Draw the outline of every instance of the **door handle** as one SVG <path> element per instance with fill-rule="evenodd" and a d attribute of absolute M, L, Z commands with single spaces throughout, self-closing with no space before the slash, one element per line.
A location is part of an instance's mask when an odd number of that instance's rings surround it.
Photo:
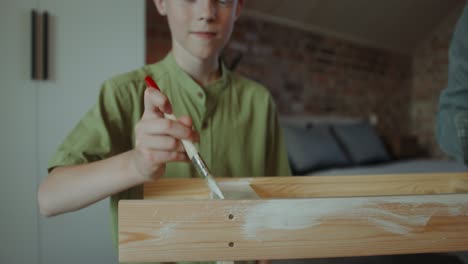
<path fill-rule="evenodd" d="M 43 13 L 43 26 L 42 33 L 43 31 L 42 42 L 43 42 L 42 49 L 42 57 L 43 63 L 42 68 L 43 72 L 42 76 L 42 80 L 48 80 L 49 74 L 49 15 L 47 11 Z"/>
<path fill-rule="evenodd" d="M 37 12 L 34 10 L 32 10 L 31 15 L 31 78 L 32 80 L 36 80 L 38 79 L 37 72 L 37 23 Z"/>
<path fill-rule="evenodd" d="M 32 10 L 31 15 L 31 80 L 49 80 L 49 36 L 50 32 L 49 27 L 50 21 L 50 17 L 47 11 L 40 14 L 35 10 Z M 39 42 L 42 45 L 38 46 Z M 41 36 L 38 35 L 42 32 Z"/>

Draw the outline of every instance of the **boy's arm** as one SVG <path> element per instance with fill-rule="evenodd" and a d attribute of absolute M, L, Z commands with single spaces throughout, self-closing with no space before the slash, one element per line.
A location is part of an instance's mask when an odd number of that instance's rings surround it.
<path fill-rule="evenodd" d="M 170 112 L 171 107 L 166 97 L 161 93 L 153 89 L 147 89 L 144 95 L 144 103 L 145 107 L 143 115 L 135 127 L 135 148 L 121 153 L 127 143 L 121 143 L 127 140 L 132 136 L 127 131 L 131 131 L 134 127 L 125 129 L 125 111 L 119 111 L 115 109 L 125 109 L 124 105 L 120 104 L 109 88 L 105 88 L 100 96 L 101 103 L 87 114 L 62 145 L 56 158 L 52 159 L 51 165 L 53 168 L 39 188 L 38 197 L 40 212 L 47 217 L 80 209 L 116 193 L 151 180 L 157 179 L 163 175 L 166 163 L 176 161 L 189 161 L 179 139 L 197 140 L 198 136 L 192 129 L 192 120 L 187 117 L 181 117 L 177 122 L 163 118 L 163 112 Z"/>
<path fill-rule="evenodd" d="M 58 167 L 54 168 L 39 188 L 38 193 L 39 208 L 42 215 L 47 216 L 52 216 L 81 209 L 101 200 L 109 196 L 124 190 L 143 183 L 147 180 L 139 176 L 137 170 L 133 164 L 132 160 L 135 159 L 135 151 L 132 150 L 107 159 L 86 164 Z"/>
<path fill-rule="evenodd" d="M 437 139 L 442 149 L 448 154 L 462 161 L 468 162 L 468 103 L 468 6 L 465 6 L 462 15 L 459 20 L 455 29 L 449 51 L 449 64 L 448 83 L 447 88 L 442 91 L 439 104 L 439 111 L 437 117 Z"/>

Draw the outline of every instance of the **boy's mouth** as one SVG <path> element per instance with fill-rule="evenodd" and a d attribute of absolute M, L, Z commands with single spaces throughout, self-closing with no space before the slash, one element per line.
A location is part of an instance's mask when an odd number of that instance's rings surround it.
<path fill-rule="evenodd" d="M 197 37 L 205 39 L 211 39 L 216 37 L 217 35 L 217 33 L 216 32 L 208 31 L 193 31 L 189 33 Z"/>

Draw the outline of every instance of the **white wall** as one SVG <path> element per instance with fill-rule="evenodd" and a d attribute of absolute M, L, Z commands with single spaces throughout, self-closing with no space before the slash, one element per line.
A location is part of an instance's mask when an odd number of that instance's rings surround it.
<path fill-rule="evenodd" d="M 140 67 L 144 64 L 145 40 L 145 1 L 113 0 L 19 0 L 13 1 L 2 1 L 0 5 L 0 33 L 2 37 L 0 44 L 0 122 L 1 126 L 0 149 L 0 202 L 2 211 L 0 219 L 0 263 L 81 263 L 117 263 L 117 253 L 111 243 L 108 199 L 82 210 L 51 218 L 45 218 L 38 215 L 36 196 L 37 186 L 46 176 L 47 161 L 70 130 L 96 100 L 101 83 L 112 76 Z M 30 11 L 35 6 L 40 12 L 48 11 L 51 17 L 50 37 L 51 81 L 31 81 L 29 76 L 30 60 Z"/>
<path fill-rule="evenodd" d="M 34 122 L 34 116 L 36 109 L 36 86 L 29 78 L 30 69 L 29 22 L 32 0 L 17 0 L 12 4 L 7 1 L 0 1 L 0 134 L 0 250 L 0 263 L 35 263 L 38 255 L 37 234 L 37 206 L 34 202 L 35 198 L 37 164 L 36 159 L 36 136 Z"/>

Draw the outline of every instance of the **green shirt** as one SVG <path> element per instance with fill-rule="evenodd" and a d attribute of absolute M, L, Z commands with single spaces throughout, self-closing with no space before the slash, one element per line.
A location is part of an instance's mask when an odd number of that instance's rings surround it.
<path fill-rule="evenodd" d="M 202 88 L 176 64 L 173 54 L 169 54 L 163 61 L 113 78 L 104 83 L 97 103 L 82 119 L 66 138 L 50 161 L 48 166 L 50 171 L 53 167 L 80 164 L 104 159 L 132 149 L 135 141 L 134 127 L 141 117 L 144 109 L 143 96 L 146 85 L 144 79 L 146 75 L 151 75 L 169 99 L 175 116 L 188 115 L 193 119 L 194 128 L 200 133 L 200 142 L 196 144 L 203 158 L 215 176 L 228 177 L 290 176 L 290 170 L 274 103 L 270 94 L 262 85 L 242 77 L 222 67 L 222 78 L 209 85 Z M 119 199 L 143 199 L 142 186 L 137 186 L 111 197 L 111 215 L 114 242 L 117 246 L 117 207 Z M 180 178 L 199 177 L 192 163 L 168 163 L 163 177 L 170 178 Z"/>

